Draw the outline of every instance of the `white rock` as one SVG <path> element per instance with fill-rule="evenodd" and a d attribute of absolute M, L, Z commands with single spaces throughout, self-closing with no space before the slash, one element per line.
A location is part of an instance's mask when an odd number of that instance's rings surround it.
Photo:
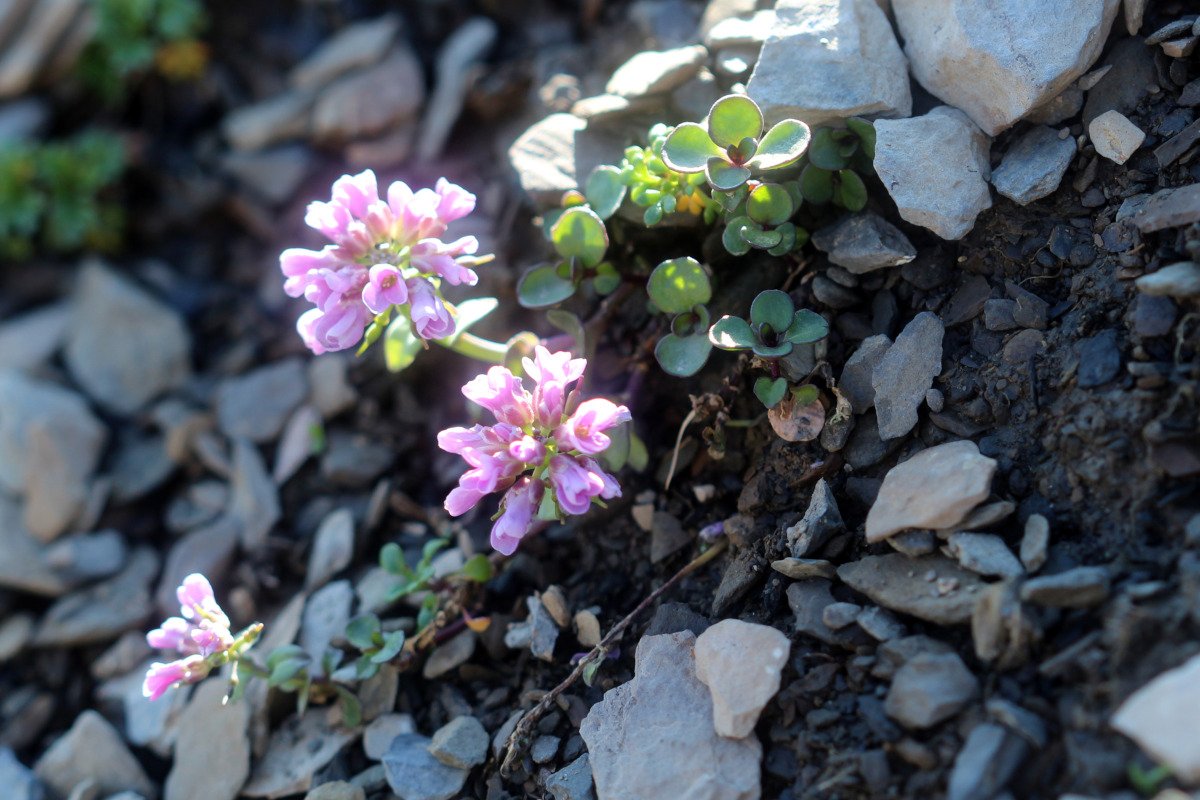
<path fill-rule="evenodd" d="M 1124 19 L 1128 33 L 1132 36 L 1136 34 L 1141 27 L 1148 0 L 1123 0 Z"/>
<path fill-rule="evenodd" d="M 895 0 L 892 7 L 914 76 L 931 94 L 967 113 L 987 133 L 994 136 L 1037 107 L 1057 96 L 1090 67 L 1100 54 L 1117 11 L 1119 0 L 1063 0 L 1050 11 L 1043 0 L 1011 0 L 1002 4 L 986 0 Z"/>
<path fill-rule="evenodd" d="M 987 180 L 990 175 L 989 140 L 962 111 L 942 105 L 921 117 L 896 120 L 876 120 L 877 141 L 874 166 L 883 184 L 897 205 L 900 216 L 906 221 L 926 227 L 944 239 L 957 240 L 970 231 L 979 213 L 992 205 Z"/>
<path fill-rule="evenodd" d="M 646 51 L 636 54 L 617 69 L 608 82 L 605 91 L 609 94 L 629 98 L 634 98 L 671 91 L 687 82 L 697 74 L 707 57 L 707 51 L 703 46 L 695 45 L 663 51 Z"/>
<path fill-rule="evenodd" d="M 249 702 L 221 704 L 227 687 L 223 680 L 211 678 L 197 688 L 180 721 L 173 766 L 166 780 L 163 800 L 235 800 L 250 773 L 250 744 L 247 731 L 251 710 Z"/>
<path fill-rule="evenodd" d="M 774 10 L 764 9 L 747 18 L 739 17 L 730 17 L 720 21 L 704 35 L 704 44 L 711 50 L 716 51 L 729 47 L 760 45 L 769 37 L 775 26 L 776 18 Z"/>
<path fill-rule="evenodd" d="M 643 637 L 637 646 L 635 679 L 605 693 L 603 700 L 593 706 L 579 728 L 588 748 L 598 800 L 642 800 L 646 798 L 669 798 L 681 800 L 756 800 L 760 795 L 761 744 L 755 736 L 732 740 L 718 735 L 713 728 L 713 707 L 710 692 L 696 677 L 694 649 L 696 638 L 690 631 Z"/>
<path fill-rule="evenodd" d="M 1187 298 L 1200 296 L 1200 266 L 1193 262 L 1180 262 L 1160 269 L 1153 273 L 1138 278 L 1135 283 L 1139 291 L 1149 295 Z"/>
<path fill-rule="evenodd" d="M 565 191 L 576 188 L 577 174 L 575 149 L 577 137 L 586 129 L 588 123 L 570 114 L 558 113 L 549 116 L 532 126 L 517 139 L 509 150 L 508 156 L 524 190 L 535 203 L 556 205 Z"/>
<path fill-rule="evenodd" d="M 865 527 L 867 542 L 875 543 L 905 529 L 941 529 L 955 525 L 988 496 L 997 461 L 980 454 L 975 442 L 964 440 L 942 444 L 925 450 L 890 469 L 868 514 Z"/>
<path fill-rule="evenodd" d="M 1200 656 L 1195 656 L 1182 665 L 1159 675 L 1124 701 L 1112 719 L 1112 727 L 1134 740 L 1157 761 L 1169 766 L 1173 774 L 1186 784 L 1200 784 L 1200 736 L 1196 736 L 1196 720 L 1200 718 Z"/>
<path fill-rule="evenodd" d="M 1006 152 L 1000 165 L 992 174 L 991 181 L 999 193 L 1023 206 L 1048 195 L 1057 189 L 1076 151 L 1075 141 L 1071 136 L 1060 137 L 1057 131 L 1045 126 L 1037 126 L 1022 136 Z"/>
<path fill-rule="evenodd" d="M 1124 164 L 1141 145 L 1145 138 L 1145 133 L 1117 110 L 1110 110 L 1096 117 L 1088 126 L 1088 133 L 1098 154 L 1118 164 Z"/>
<path fill-rule="evenodd" d="M 291 86 L 301 89 L 310 89 L 322 87 L 348 71 L 376 63 L 386 54 L 400 27 L 400 18 L 393 13 L 348 25 L 322 43 L 320 47 L 294 68 L 289 75 L 288 80 Z"/>
<path fill-rule="evenodd" d="M 313 108 L 311 122 L 311 137 L 319 143 L 338 144 L 377 136 L 416 117 L 424 101 L 425 93 L 424 75 L 420 63 L 408 46 L 393 46 L 387 59 L 375 65 L 342 77 L 322 91 Z"/>
<path fill-rule="evenodd" d="M 710 689 L 713 706 L 713 723 L 718 735 L 734 738 L 750 736 L 764 706 L 777 693 L 790 650 L 790 642 L 787 636 L 773 627 L 727 618 L 707 629 L 697 639 L 695 645 L 696 677 Z"/>
<path fill-rule="evenodd" d="M 747 94 L 760 105 L 769 124 L 791 116 L 814 126 L 858 115 L 906 117 L 911 113 L 912 102 L 906 62 L 885 14 L 874 0 L 778 0 L 775 26 L 762 48 L 757 65 L 747 85 Z"/>
<path fill-rule="evenodd" d="M 147 797 L 157 797 L 157 792 L 139 763 L 125 745 L 116 729 L 96 711 L 84 710 L 69 729 L 39 759 L 33 770 L 39 779 L 53 791 L 62 796 L 68 796 L 76 785 L 89 779 L 95 782 L 99 791 L 109 794 L 127 790 L 137 791 Z"/>

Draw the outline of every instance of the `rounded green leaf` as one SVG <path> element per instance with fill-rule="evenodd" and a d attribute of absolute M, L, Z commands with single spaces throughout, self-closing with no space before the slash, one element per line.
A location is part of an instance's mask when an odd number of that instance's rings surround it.
<path fill-rule="evenodd" d="M 839 143 L 835 138 L 831 129 L 827 128 L 822 128 L 813 133 L 808 148 L 808 157 L 811 164 L 823 169 L 833 171 L 845 168 L 848 163 L 839 150 Z"/>
<path fill-rule="evenodd" d="M 375 614 L 363 614 L 350 620 L 345 630 L 345 637 L 349 643 L 360 650 L 370 649 L 376 647 L 375 637 L 380 631 L 380 620 Z"/>
<path fill-rule="evenodd" d="M 708 337 L 713 345 L 724 350 L 735 350 L 750 349 L 757 342 L 757 338 L 747 321 L 739 317 L 727 315 L 717 320 L 709 330 Z"/>
<path fill-rule="evenodd" d="M 455 333 L 438 341 L 444 344 L 450 345 L 455 343 L 461 335 L 474 325 L 486 317 L 499 306 L 499 300 L 493 297 L 480 297 L 465 300 L 452 307 L 456 325 Z"/>
<path fill-rule="evenodd" d="M 722 232 L 722 241 L 726 249 L 731 255 L 738 256 L 745 255 L 750 251 L 751 247 L 742 234 L 746 229 L 744 223 L 740 223 L 739 219 L 749 221 L 749 218 L 742 217 L 730 222 Z"/>
<path fill-rule="evenodd" d="M 748 164 L 751 168 L 759 170 L 768 170 L 780 168 L 794 163 L 801 158 L 809 146 L 811 135 L 809 127 L 803 122 L 792 119 L 784 119 L 768 130 L 759 143 L 757 152 Z"/>
<path fill-rule="evenodd" d="M 469 559 L 460 570 L 460 574 L 465 578 L 476 583 L 485 583 L 493 577 L 494 571 L 490 561 L 486 555 L 482 554 L 477 554 Z"/>
<path fill-rule="evenodd" d="M 562 277 L 558 274 L 557 265 L 547 264 L 532 268 L 523 274 L 517 285 L 517 296 L 521 305 L 527 308 L 542 308 L 554 305 L 572 296 L 576 289 L 576 283 L 572 280 Z"/>
<path fill-rule="evenodd" d="M 754 354 L 762 358 L 769 359 L 777 359 L 787 355 L 793 350 L 794 346 L 790 342 L 782 341 L 779 344 L 772 346 L 764 344 L 760 342 L 755 344 L 751 349 Z"/>
<path fill-rule="evenodd" d="M 711 284 L 707 273 L 701 264 L 691 257 L 680 257 L 660 263 L 650 275 L 647 285 L 647 291 L 651 299 L 660 310 L 668 314 L 681 314 L 692 310 L 695 305 L 708 303 L 712 295 Z"/>
<path fill-rule="evenodd" d="M 803 170 L 799 181 L 800 189 L 805 201 L 817 205 L 827 204 L 833 198 L 833 176 L 831 172 L 809 163 Z"/>
<path fill-rule="evenodd" d="M 867 202 L 867 189 L 860 176 L 851 169 L 843 169 L 838 172 L 837 200 L 839 205 L 848 210 L 856 212 L 862 210 Z"/>
<path fill-rule="evenodd" d="M 603 259 L 609 244 L 608 236 L 603 220 L 591 209 L 584 207 L 576 207 L 566 210 L 551 230 L 551 237 L 557 252 L 564 258 L 578 258 L 586 267 L 593 267 Z"/>
<path fill-rule="evenodd" d="M 789 222 L 779 225 L 775 230 L 781 235 L 781 239 L 779 243 L 768 250 L 769 254 L 775 256 L 783 256 L 795 248 L 796 244 L 796 226 Z"/>
<path fill-rule="evenodd" d="M 724 191 L 730 191 L 742 186 L 751 175 L 750 169 L 742 166 L 736 166 L 725 160 L 724 156 L 714 156 L 708 160 L 705 170 L 706 176 L 710 184 L 716 189 Z"/>
<path fill-rule="evenodd" d="M 787 393 L 788 383 L 786 379 L 782 377 L 772 379 L 764 376 L 756 379 L 753 388 L 754 394 L 763 404 L 768 409 L 772 408 L 779 404 Z"/>
<path fill-rule="evenodd" d="M 855 117 L 851 117 L 846 120 L 846 124 L 849 130 L 855 133 L 859 140 L 862 151 L 868 158 L 873 160 L 875 154 L 876 138 L 876 132 L 872 123 L 866 120 Z"/>
<path fill-rule="evenodd" d="M 706 129 L 695 123 L 683 123 L 675 128 L 664 144 L 662 156 L 667 166 L 678 172 L 686 173 L 703 171 L 710 158 L 723 155 L 723 150 L 714 142 Z"/>
<path fill-rule="evenodd" d="M 621 277 L 614 266 L 609 262 L 605 261 L 597 266 L 593 279 L 593 287 L 598 294 L 603 295 L 607 295 L 613 292 L 621 284 Z"/>
<path fill-rule="evenodd" d="M 755 226 L 743 229 L 741 234 L 745 241 L 753 247 L 760 249 L 768 249 L 773 248 L 779 244 L 782 240 L 782 234 L 777 230 L 771 230 L 769 231 L 760 229 Z"/>
<path fill-rule="evenodd" d="M 655 348 L 655 356 L 663 370 L 676 377 L 689 377 L 699 371 L 705 365 L 712 348 L 709 338 L 702 334 L 698 334 L 682 337 L 672 333 L 661 338 Z"/>
<path fill-rule="evenodd" d="M 801 344 L 815 342 L 827 336 L 829 331 L 829 324 L 822 316 L 809 309 L 800 309 L 795 312 L 791 323 L 784 334 L 784 338 L 795 344 Z"/>
<path fill-rule="evenodd" d="M 423 340 L 414 333 L 408 314 L 402 312 L 390 323 L 384 336 L 384 349 L 385 363 L 388 370 L 394 373 L 399 372 L 411 365 L 417 356 L 424 348 Z"/>
<path fill-rule="evenodd" d="M 616 166 L 602 165 L 593 170 L 586 183 L 585 194 L 588 203 L 601 219 L 606 220 L 616 212 L 625 197 L 626 187 L 621 178 L 621 172 Z"/>
<path fill-rule="evenodd" d="M 779 290 L 765 290 L 757 295 L 751 304 L 750 317 L 751 323 L 759 328 L 767 324 L 776 332 L 781 334 L 788 329 L 793 320 L 794 310 L 794 305 L 790 297 L 786 292 Z"/>
<path fill-rule="evenodd" d="M 371 659 L 375 664 L 382 664 L 387 662 L 399 654 L 405 642 L 405 634 L 403 630 L 399 630 L 388 633 L 383 636 L 384 642 L 380 649 Z"/>
<path fill-rule="evenodd" d="M 744 138 L 757 139 L 762 133 L 764 122 L 761 110 L 753 100 L 744 95 L 731 94 L 717 100 L 710 110 L 706 123 L 711 140 L 722 148 L 740 144 Z"/>
<path fill-rule="evenodd" d="M 748 194 L 746 211 L 749 217 L 761 225 L 772 226 L 780 225 L 790 218 L 795 209 L 791 198 L 785 187 L 779 184 L 762 183 Z"/>

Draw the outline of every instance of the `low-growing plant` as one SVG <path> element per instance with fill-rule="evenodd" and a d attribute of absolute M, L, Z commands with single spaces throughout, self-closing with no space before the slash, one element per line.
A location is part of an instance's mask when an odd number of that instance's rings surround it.
<path fill-rule="evenodd" d="M 204 5 L 198 0 L 91 0 L 95 18 L 95 31 L 80 59 L 78 68 L 85 85 L 109 102 L 119 100 L 125 92 L 130 77 L 153 68 L 169 79 L 181 80 L 198 78 L 207 64 L 207 49 L 197 38 L 207 25 Z"/>
<path fill-rule="evenodd" d="M 799 181 L 799 189 L 805 200 L 813 205 L 824 205 L 830 203 L 850 211 L 858 211 L 865 207 L 867 200 L 867 188 L 861 176 L 872 174 L 876 137 L 873 125 L 868 121 L 858 118 L 849 118 L 844 129 L 820 128 L 815 131 L 809 146 Z"/>

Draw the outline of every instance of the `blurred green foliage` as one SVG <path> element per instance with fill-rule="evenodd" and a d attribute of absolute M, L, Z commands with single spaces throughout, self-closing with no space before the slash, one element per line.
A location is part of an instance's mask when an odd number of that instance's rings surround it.
<path fill-rule="evenodd" d="M 203 69 L 206 59 L 204 47 L 195 38 L 206 25 L 205 10 L 201 0 L 92 0 L 97 22 L 95 34 L 82 55 L 79 66 L 80 74 L 86 85 L 107 101 L 115 102 L 123 96 L 129 76 L 154 66 L 167 77 L 181 79 L 196 77 Z"/>

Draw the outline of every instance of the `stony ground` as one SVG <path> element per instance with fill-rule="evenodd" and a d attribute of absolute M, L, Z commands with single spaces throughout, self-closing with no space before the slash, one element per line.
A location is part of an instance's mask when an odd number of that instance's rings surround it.
<path fill-rule="evenodd" d="M 139 161 L 123 187 L 131 224 L 124 249 L 106 259 L 44 259 L 0 269 L 0 784 L 4 798 L 489 798 L 1080 798 L 1186 797 L 1200 785 L 1200 419 L 1200 158 L 1200 73 L 1189 3 L 1072 2 L 1068 13 L 1025 2 L 1035 23 L 995 34 L 1007 81 L 1050 96 L 1032 112 L 961 92 L 981 77 L 933 72 L 921 15 L 899 0 L 889 21 L 870 0 L 841 0 L 847 14 L 822 21 L 844 46 L 832 62 L 787 26 L 797 20 L 754 0 L 448 3 L 212 6 L 210 70 L 193 86 L 148 79 L 112 123 L 128 132 Z M 631 223 L 624 246 L 650 260 L 689 252 L 711 263 L 729 310 L 741 313 L 756 290 L 782 287 L 832 320 L 833 333 L 814 354 L 814 375 L 851 407 L 813 443 L 776 438 L 747 391 L 747 362 L 721 355 L 689 383 L 659 374 L 647 345 L 662 327 L 635 302 L 612 317 L 599 342 L 597 388 L 626 398 L 651 455 L 647 471 L 623 473 L 624 497 L 605 511 L 530 539 L 470 603 L 489 629 L 447 636 L 427 660 L 402 674 L 391 666 L 359 687 L 366 724 L 348 728 L 331 705 L 294 714 L 293 698 L 258 690 L 226 709 L 218 679 L 152 704 L 141 697 L 146 628 L 171 611 L 174 586 L 191 570 L 209 574 L 236 623 L 267 622 L 263 650 L 294 641 L 313 653 L 339 641 L 350 615 L 373 609 L 397 628 L 414 625 L 415 608 L 385 603 L 390 578 L 375 565 L 381 545 L 396 541 L 413 558 L 435 533 L 454 540 L 436 564 L 447 572 L 487 546 L 488 514 L 450 522 L 440 507 L 459 465 L 433 446 L 435 431 L 467 419 L 457 389 L 476 367 L 451 353 L 430 353 L 399 378 L 378 357 L 308 356 L 291 326 L 300 308 L 279 290 L 278 250 L 307 243 L 302 209 L 344 171 L 366 168 L 421 184 L 445 174 L 479 194 L 480 208 L 463 229 L 499 255 L 483 288 L 509 301 L 515 276 L 545 253 L 530 221 L 593 164 L 612 160 L 652 122 L 701 118 L 714 98 L 745 81 L 767 110 L 818 122 L 854 113 L 882 116 L 870 207 L 851 224 L 814 213 L 817 244 L 798 258 L 730 260 L 717 241 L 678 231 L 651 239 Z M 503 744 L 520 717 L 571 671 L 571 661 L 705 547 L 697 533 L 718 523 L 728 550 L 669 591 L 628 630 L 591 685 L 573 684 L 541 719 L 515 768 L 502 774 Z M 65 126 L 82 116 L 69 94 L 36 83 L 37 71 L 1 82 Z M 622 97 L 603 94 L 613 70 L 639 51 L 665 51 L 618 84 Z M 483 324 L 485 334 L 546 326 L 520 310 Z M 24 29 L 28 61 L 49 45 Z M 700 413 L 676 444 L 693 396 Z"/>

